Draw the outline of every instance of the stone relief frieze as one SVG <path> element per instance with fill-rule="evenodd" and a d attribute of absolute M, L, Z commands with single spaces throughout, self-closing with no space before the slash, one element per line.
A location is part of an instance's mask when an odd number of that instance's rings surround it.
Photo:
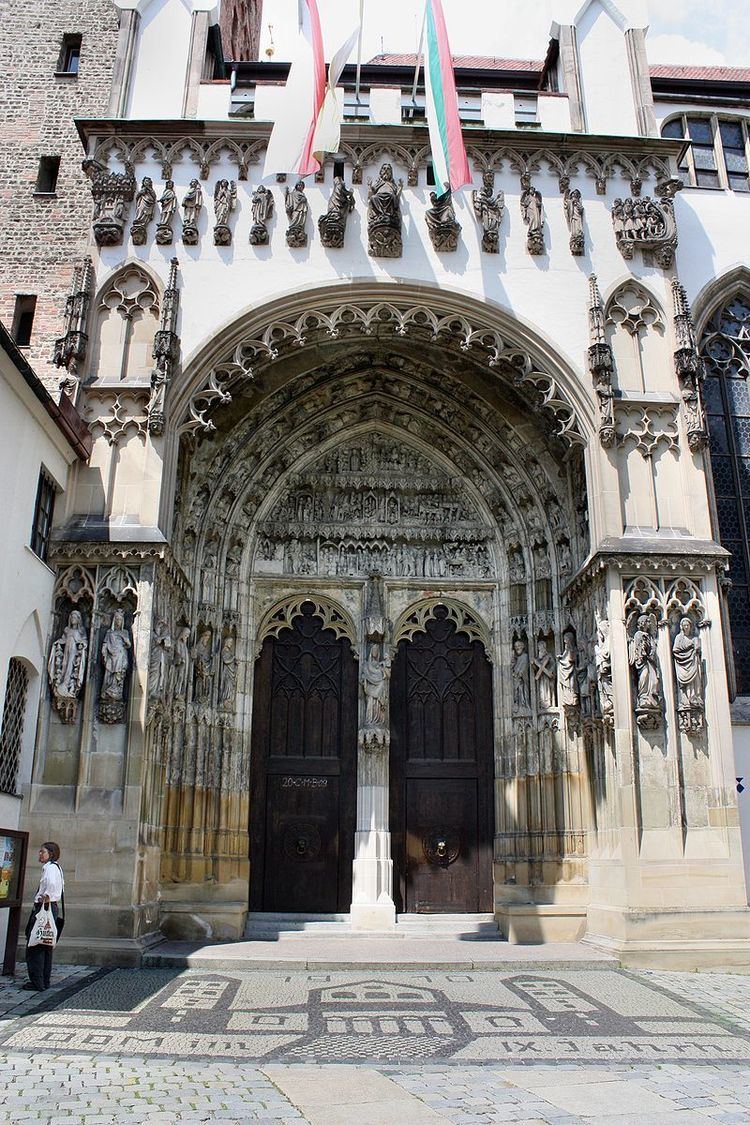
<path fill-rule="evenodd" d="M 636 248 L 652 253 L 655 260 L 665 270 L 673 265 L 678 238 L 673 199 L 682 186 L 682 181 L 672 178 L 657 184 L 658 200 L 647 197 L 616 199 L 613 204 L 612 215 L 613 228 L 618 247 L 625 260 L 633 260 Z"/>
<path fill-rule="evenodd" d="M 492 532 L 470 502 L 461 484 L 436 467 L 426 456 L 397 441 L 373 434 L 325 454 L 306 472 L 290 481 L 290 489 L 259 526 L 260 556 L 255 566 L 264 572 L 283 571 L 290 574 L 365 575 L 375 572 L 397 576 L 446 577 L 461 575 L 483 578 L 491 576 L 493 565 L 489 542 Z"/>

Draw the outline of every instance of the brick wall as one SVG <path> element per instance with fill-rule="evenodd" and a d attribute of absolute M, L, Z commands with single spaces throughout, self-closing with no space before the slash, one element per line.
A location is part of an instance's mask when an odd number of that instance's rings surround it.
<path fill-rule="evenodd" d="M 236 61 L 246 61 L 258 59 L 262 7 L 262 0 L 224 0 L 221 6 L 220 23 L 224 58 Z"/>
<path fill-rule="evenodd" d="M 73 121 L 76 116 L 106 116 L 117 37 L 118 12 L 109 0 L 0 0 L 0 275 L 0 318 L 10 329 L 16 293 L 37 293 L 37 308 L 28 360 L 46 383 L 56 386 L 59 374 L 50 361 L 55 338 L 61 334 L 63 313 L 74 261 L 84 253 L 88 242 L 92 207 L 89 183 L 81 171 L 83 152 Z M 79 78 L 54 77 L 64 34 L 82 34 Z M 40 198 L 34 195 L 40 155 L 61 155 L 56 197 Z"/>

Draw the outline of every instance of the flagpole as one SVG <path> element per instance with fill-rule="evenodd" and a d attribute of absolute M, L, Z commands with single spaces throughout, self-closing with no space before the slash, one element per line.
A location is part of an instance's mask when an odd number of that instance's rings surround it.
<path fill-rule="evenodd" d="M 425 5 L 418 47 L 417 52 L 416 63 L 412 93 L 412 106 L 416 109 L 416 95 L 423 51 L 427 11 L 427 4 L 430 0 L 426 0 Z"/>
<path fill-rule="evenodd" d="M 363 38 L 364 10 L 364 0 L 360 0 L 360 27 L 358 41 L 357 70 L 356 71 L 355 97 L 355 104 L 357 108 L 357 117 L 359 116 L 361 73 L 362 50 Z"/>

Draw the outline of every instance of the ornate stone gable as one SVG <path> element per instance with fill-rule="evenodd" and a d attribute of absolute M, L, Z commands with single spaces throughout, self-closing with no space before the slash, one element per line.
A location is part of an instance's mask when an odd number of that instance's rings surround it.
<path fill-rule="evenodd" d="M 419 451 L 391 436 L 375 432 L 350 439 L 319 458 L 303 473 L 291 477 L 287 492 L 275 505 L 268 519 L 260 523 L 255 568 L 260 572 L 362 576 L 376 571 L 393 576 L 448 577 L 460 575 L 482 578 L 492 577 L 494 566 L 488 542 L 493 533 L 470 500 L 460 479 L 452 477 Z"/>

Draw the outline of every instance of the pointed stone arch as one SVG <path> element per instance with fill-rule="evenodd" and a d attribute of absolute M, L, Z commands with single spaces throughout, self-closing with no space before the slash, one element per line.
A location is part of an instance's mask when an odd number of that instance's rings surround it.
<path fill-rule="evenodd" d="M 447 610 L 447 618 L 453 623 L 457 632 L 465 634 L 471 641 L 481 641 L 488 660 L 492 663 L 492 632 L 485 620 L 473 609 L 461 601 L 454 598 L 443 596 L 422 598 L 408 606 L 402 613 L 395 624 L 393 632 L 393 644 L 394 650 L 402 640 L 411 640 L 415 634 L 426 631 L 427 623 L 439 606 Z"/>
<path fill-rule="evenodd" d="M 255 646 L 255 657 L 259 654 L 265 639 L 270 636 L 277 636 L 285 629 L 290 628 L 294 620 L 303 614 L 303 605 L 309 604 L 313 606 L 315 613 L 323 622 L 323 628 L 332 630 L 338 639 L 344 637 L 349 641 L 356 658 L 357 654 L 357 631 L 353 619 L 346 609 L 335 600 L 322 593 L 303 593 L 286 597 L 274 603 L 263 615 L 258 627 Z"/>

